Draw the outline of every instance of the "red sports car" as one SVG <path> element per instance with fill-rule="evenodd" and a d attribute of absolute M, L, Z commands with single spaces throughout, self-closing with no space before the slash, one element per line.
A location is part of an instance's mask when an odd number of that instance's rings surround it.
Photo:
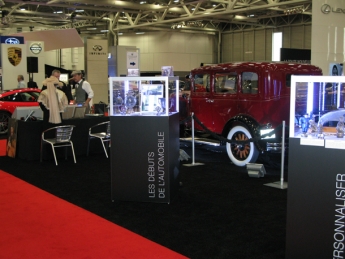
<path fill-rule="evenodd" d="M 32 88 L 18 88 L 20 89 L 6 90 L 0 93 L 0 134 L 4 134 L 7 133 L 8 127 L 8 121 L 14 111 L 16 107 L 31 106 L 39 106 L 37 100 L 39 95 L 41 91 L 40 89 Z"/>

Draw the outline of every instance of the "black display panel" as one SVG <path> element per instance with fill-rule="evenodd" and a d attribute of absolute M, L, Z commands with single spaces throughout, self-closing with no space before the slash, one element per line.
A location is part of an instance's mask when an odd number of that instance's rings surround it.
<path fill-rule="evenodd" d="M 283 61 L 290 62 L 305 63 L 310 64 L 311 62 L 311 50 L 309 49 L 301 49 L 285 48 L 281 48 L 280 53 L 280 60 Z"/>

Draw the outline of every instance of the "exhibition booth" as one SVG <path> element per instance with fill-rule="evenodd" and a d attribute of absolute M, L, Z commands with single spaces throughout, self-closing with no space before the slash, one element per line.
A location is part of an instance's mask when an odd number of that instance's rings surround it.
<path fill-rule="evenodd" d="M 56 30 L 27 32 L 9 36 L 1 36 L 1 90 L 15 89 L 18 83 L 16 81 L 18 75 L 24 75 L 24 80 L 28 87 L 30 82 L 35 81 L 40 89 L 46 76 L 45 65 L 45 51 L 66 48 L 71 48 L 84 47 L 83 62 L 78 62 L 78 56 L 73 54 L 74 70 L 83 70 L 85 66 L 84 78 L 91 84 L 94 95 L 90 103 L 91 105 L 101 103 L 108 103 L 108 42 L 106 38 L 102 37 L 88 37 L 83 40 L 75 29 Z M 44 130 L 50 127 L 69 124 L 76 126 L 71 140 L 75 143 L 75 150 L 77 155 L 86 154 L 87 144 L 87 138 L 90 127 L 100 122 L 109 121 L 109 117 L 100 115 L 98 110 L 92 112 L 97 114 L 83 114 L 82 118 L 64 118 L 64 114 L 68 113 L 67 109 L 63 114 L 64 121 L 60 124 L 47 124 L 42 121 L 42 116 L 37 116 L 37 110 L 41 110 L 37 102 L 33 102 L 27 103 L 25 99 L 21 103 L 11 105 L 18 107 L 14 112 L 10 109 L 5 111 L 17 120 L 15 124 L 13 121 L 8 124 L 8 130 L 11 126 L 15 126 L 16 142 L 16 152 L 12 155 L 19 158 L 29 160 L 39 160 L 41 135 Z M 69 85 L 70 73 L 66 73 L 61 75 L 60 80 Z M 36 114 L 28 114 L 34 110 L 36 110 Z M 103 107 L 102 114 L 107 114 Z M 17 95 L 21 95 L 21 93 L 13 93 Z M 21 116 L 18 115 L 20 108 Z M 59 69 L 58 66 L 53 69 Z"/>

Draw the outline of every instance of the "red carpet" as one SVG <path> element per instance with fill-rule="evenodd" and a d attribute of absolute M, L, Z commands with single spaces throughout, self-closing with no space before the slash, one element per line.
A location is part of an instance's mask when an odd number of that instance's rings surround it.
<path fill-rule="evenodd" d="M 185 257 L 175 252 L 114 224 L 85 210 L 52 195 L 0 170 L 0 259 L 32 258 L 36 259 L 47 258 L 52 259 L 57 258 L 62 259 L 71 258 L 75 259 L 86 258 L 95 258 L 99 259 L 116 258 L 162 258 L 167 259 L 172 258 L 181 259 Z"/>

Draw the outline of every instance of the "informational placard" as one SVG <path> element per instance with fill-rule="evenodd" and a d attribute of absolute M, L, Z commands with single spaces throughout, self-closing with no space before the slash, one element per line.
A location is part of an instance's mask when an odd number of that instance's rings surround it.
<path fill-rule="evenodd" d="M 325 143 L 324 139 L 319 139 L 311 138 L 305 137 L 307 138 L 300 138 L 300 143 L 301 145 L 318 146 L 324 146 L 324 141 Z"/>
<path fill-rule="evenodd" d="M 140 70 L 138 69 L 128 69 L 127 77 L 128 76 L 140 76 Z"/>
<path fill-rule="evenodd" d="M 325 142 L 325 148 L 342 149 L 344 149 L 345 151 L 345 140 L 343 139 L 326 139 Z"/>
<path fill-rule="evenodd" d="M 174 66 L 162 66 L 161 69 L 161 75 L 164 76 L 174 76 L 173 67 Z"/>
<path fill-rule="evenodd" d="M 136 69 L 140 68 L 138 66 L 139 61 L 138 57 L 138 53 L 136 52 L 127 52 L 127 69 Z"/>

